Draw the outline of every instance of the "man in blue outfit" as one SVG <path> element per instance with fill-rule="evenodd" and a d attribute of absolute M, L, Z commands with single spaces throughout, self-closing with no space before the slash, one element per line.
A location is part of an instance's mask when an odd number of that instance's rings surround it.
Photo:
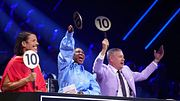
<path fill-rule="evenodd" d="M 83 64 L 85 57 L 84 51 L 80 48 L 75 48 L 74 50 L 75 42 L 73 37 L 74 31 L 74 29 L 72 25 L 69 25 L 65 36 L 62 40 L 60 44 L 60 51 L 58 55 L 58 76 L 59 90 L 58 92 L 75 94 L 80 93 L 80 94 L 99 95 L 100 93 L 100 88 L 95 78 L 92 74 L 85 70 Z"/>

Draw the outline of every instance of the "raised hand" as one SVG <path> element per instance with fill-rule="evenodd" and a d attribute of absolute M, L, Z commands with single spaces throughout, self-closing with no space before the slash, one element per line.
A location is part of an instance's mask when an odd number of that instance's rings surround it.
<path fill-rule="evenodd" d="M 107 50 L 109 46 L 109 42 L 107 38 L 105 38 L 102 42 L 102 50 Z"/>
<path fill-rule="evenodd" d="M 153 60 L 157 63 L 163 58 L 164 54 L 164 49 L 162 44 L 161 47 L 157 50 L 159 51 L 154 50 L 154 54 L 155 60 Z"/>
<path fill-rule="evenodd" d="M 68 28 L 68 32 L 70 33 L 74 31 L 74 29 L 72 25 L 69 25 Z"/>
<path fill-rule="evenodd" d="M 109 42 L 107 38 L 105 38 L 102 42 L 102 48 L 101 55 L 104 56 L 109 46 Z"/>

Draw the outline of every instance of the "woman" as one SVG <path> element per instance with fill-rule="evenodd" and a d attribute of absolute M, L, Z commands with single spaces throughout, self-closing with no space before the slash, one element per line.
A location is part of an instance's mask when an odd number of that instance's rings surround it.
<path fill-rule="evenodd" d="M 28 32 L 23 32 L 19 33 L 18 37 L 17 37 L 14 49 L 14 55 L 7 65 L 3 74 L 1 82 L 1 88 L 2 92 L 45 92 L 47 91 L 46 86 L 46 84 L 40 69 L 40 68 L 39 64 L 38 66 L 34 68 L 34 72 L 33 72 L 27 67 L 25 65 L 23 61 L 23 55 L 26 51 L 31 50 L 35 52 L 37 52 L 37 50 L 39 43 L 38 43 L 36 35 L 32 33 Z M 33 82 L 35 82 L 35 87 L 33 86 Z"/>

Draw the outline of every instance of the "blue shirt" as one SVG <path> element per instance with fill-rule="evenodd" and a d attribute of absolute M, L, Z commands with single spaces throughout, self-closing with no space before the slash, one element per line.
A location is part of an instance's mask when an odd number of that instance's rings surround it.
<path fill-rule="evenodd" d="M 95 95 L 99 95 L 100 93 L 100 88 L 94 76 L 89 72 L 85 70 L 83 65 L 80 65 L 74 62 L 73 58 L 74 52 L 75 40 L 74 42 L 73 33 L 75 32 L 70 33 L 66 32 L 66 34 L 64 38 L 62 40 L 60 44 L 60 51 L 58 55 L 58 75 L 59 91 L 57 92 L 62 92 L 62 88 L 63 88 L 69 85 L 74 84 L 75 84 L 77 92 L 81 91 L 85 94 Z"/>

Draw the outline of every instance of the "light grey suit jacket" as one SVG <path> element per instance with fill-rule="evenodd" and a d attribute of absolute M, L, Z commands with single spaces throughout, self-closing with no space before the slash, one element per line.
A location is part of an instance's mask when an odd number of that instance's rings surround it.
<path fill-rule="evenodd" d="M 103 64 L 104 60 L 105 59 L 101 57 L 100 54 L 99 54 L 97 58 L 95 60 L 93 67 L 93 72 L 95 72 L 97 76 L 97 80 L 100 86 L 102 95 L 109 96 L 117 96 L 118 88 L 118 82 L 115 74 L 111 68 L 109 67 L 112 65 L 109 65 Z M 131 70 L 128 66 L 124 65 L 123 69 L 122 67 L 122 72 L 128 84 L 132 91 L 131 94 L 134 97 L 136 97 L 136 91 L 135 82 L 137 81 L 141 81 L 147 79 L 157 68 L 157 63 L 153 62 L 152 62 L 141 72 L 135 72 L 131 71 Z"/>

